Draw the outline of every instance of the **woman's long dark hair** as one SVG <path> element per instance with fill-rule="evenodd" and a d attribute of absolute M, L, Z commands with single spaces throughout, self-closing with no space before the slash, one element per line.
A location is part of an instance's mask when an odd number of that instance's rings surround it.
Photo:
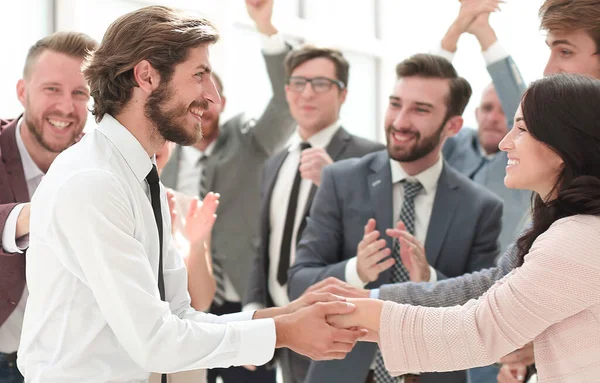
<path fill-rule="evenodd" d="M 562 218 L 579 214 L 600 215 L 600 80 L 581 75 L 565 74 L 557 74 L 534 82 L 525 93 L 522 100 L 522 109 L 524 121 L 530 134 L 551 149 L 563 160 L 564 164 L 551 193 L 557 197 L 545 203 L 545 197 L 534 193 L 532 200 L 532 228 L 518 239 L 517 243 L 521 265 L 536 238 L 544 232 L 556 221 Z"/>

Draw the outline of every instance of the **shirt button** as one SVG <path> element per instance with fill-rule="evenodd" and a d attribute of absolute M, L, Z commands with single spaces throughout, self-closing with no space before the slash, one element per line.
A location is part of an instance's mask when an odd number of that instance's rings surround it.
<path fill-rule="evenodd" d="M 17 303 L 9 299 L 8 298 L 7 302 L 12 305 L 15 306 L 13 305 L 17 305 Z"/>

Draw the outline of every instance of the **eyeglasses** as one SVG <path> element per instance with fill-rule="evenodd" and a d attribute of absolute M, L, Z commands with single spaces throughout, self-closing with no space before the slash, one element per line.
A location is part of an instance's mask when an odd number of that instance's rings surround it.
<path fill-rule="evenodd" d="M 333 85 L 337 85 L 341 91 L 345 88 L 344 84 L 340 81 L 331 79 L 324 77 L 308 78 L 295 76 L 288 79 L 287 83 L 291 91 L 299 93 L 304 91 L 307 83 L 310 83 L 312 88 L 315 93 L 324 93 L 330 90 Z"/>

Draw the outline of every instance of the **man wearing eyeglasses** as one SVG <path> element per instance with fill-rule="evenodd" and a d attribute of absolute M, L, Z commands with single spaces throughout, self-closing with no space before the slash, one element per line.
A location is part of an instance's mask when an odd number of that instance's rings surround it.
<path fill-rule="evenodd" d="M 361 156 L 382 149 L 383 145 L 351 135 L 339 123 L 340 110 L 346 98 L 349 72 L 349 64 L 340 51 L 305 45 L 288 53 L 285 61 L 287 84 L 285 89 L 290 111 L 297 124 L 297 129 L 290 146 L 269 159 L 265 166 L 263 176 L 261 215 L 261 243 L 258 260 L 254 264 L 250 279 L 250 285 L 245 298 L 245 310 L 260 307 L 284 306 L 289 302 L 287 291 L 287 270 L 294 260 L 296 244 L 305 225 L 305 221 L 314 195 L 320 182 L 322 169 L 327 165 L 338 160 Z M 303 382 L 309 365 L 309 360 L 286 349 L 278 355 L 285 383 Z"/>

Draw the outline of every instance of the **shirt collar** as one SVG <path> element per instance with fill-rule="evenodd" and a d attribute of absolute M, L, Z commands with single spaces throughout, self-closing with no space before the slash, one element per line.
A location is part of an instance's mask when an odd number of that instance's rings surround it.
<path fill-rule="evenodd" d="M 132 170 L 139 182 L 143 182 L 151 169 L 154 162 L 154 156 L 149 158 L 148 154 L 141 144 L 132 133 L 111 115 L 107 114 L 102 118 L 96 130 L 102 134 L 113 144 Z"/>
<path fill-rule="evenodd" d="M 17 123 L 16 132 L 16 142 L 23 166 L 24 174 L 26 181 L 29 181 L 45 175 L 43 171 L 37 166 L 31 157 L 22 139 L 21 134 L 21 128 L 23 121 L 21 117 Z"/>
<path fill-rule="evenodd" d="M 426 195 L 436 191 L 438 180 L 441 174 L 443 167 L 443 160 L 441 154 L 440 157 L 434 165 L 418 174 L 414 176 L 407 175 L 399 162 L 390 158 L 391 173 L 392 179 L 392 185 L 406 179 L 410 181 L 418 180 L 424 188 Z"/>
<path fill-rule="evenodd" d="M 185 162 L 192 164 L 195 166 L 198 162 L 203 156 L 210 157 L 213 153 L 216 142 L 214 139 L 206 148 L 204 151 L 202 151 L 193 146 L 183 146 L 181 154 Z"/>
<path fill-rule="evenodd" d="M 332 124 L 309 137 L 307 141 L 311 146 L 313 148 L 324 148 L 328 146 L 332 138 L 341 126 L 340 120 L 338 120 Z M 292 137 L 290 146 L 288 150 L 290 151 L 299 150 L 300 143 L 304 142 L 303 141 L 298 132 L 298 128 Z"/>

